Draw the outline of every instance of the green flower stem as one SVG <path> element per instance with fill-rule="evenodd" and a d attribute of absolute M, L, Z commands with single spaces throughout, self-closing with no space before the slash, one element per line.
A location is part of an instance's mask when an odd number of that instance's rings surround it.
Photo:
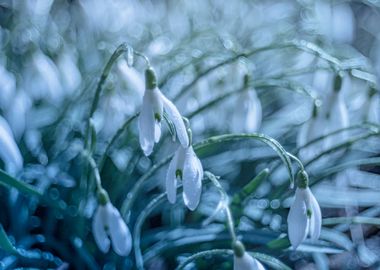
<path fill-rule="evenodd" d="M 101 183 L 101 179 L 99 171 L 95 161 L 92 157 L 88 151 L 83 151 L 82 154 L 86 159 L 88 163 L 89 163 L 91 167 L 95 178 L 97 189 L 99 191 L 101 191 L 103 189 Z"/>
<path fill-rule="evenodd" d="M 227 225 L 233 243 L 237 240 L 234 223 L 231 211 L 229 204 L 228 196 L 227 194 L 219 182 L 217 177 L 215 175 L 210 172 L 205 171 L 205 176 L 211 181 L 221 194 L 221 198 L 220 200 L 222 204 L 220 205 L 224 206 L 222 208 L 225 212 L 226 213 Z M 219 210 L 219 207 L 216 209 Z"/>
<path fill-rule="evenodd" d="M 150 203 L 143 209 L 138 217 L 134 227 L 133 240 L 133 244 L 137 269 L 144 269 L 144 263 L 142 253 L 140 248 L 141 232 L 142 227 L 146 219 L 155 208 L 165 201 L 166 197 L 166 193 L 164 193 L 157 196 L 157 197 L 150 201 Z"/>
<path fill-rule="evenodd" d="M 380 227 L 380 218 L 372 217 L 359 216 L 356 216 L 352 217 L 342 217 L 324 218 L 322 224 L 324 225 L 328 225 L 347 224 L 362 224 L 373 225 L 379 227 Z"/>
<path fill-rule="evenodd" d="M 339 129 L 335 131 L 316 138 L 301 146 L 296 148 L 292 151 L 296 154 L 298 154 L 301 150 L 325 139 L 331 136 L 347 131 L 357 129 L 365 129 L 370 131 L 370 133 L 380 133 L 380 126 L 376 124 L 367 122 L 367 123 L 355 125 L 350 126 L 345 128 Z M 280 165 L 279 161 L 275 163 L 277 163 L 274 167 L 273 165 L 272 171 L 275 171 Z"/>
<path fill-rule="evenodd" d="M 288 152 L 287 151 L 287 155 L 292 159 L 296 161 L 296 162 L 299 166 L 302 171 L 306 170 L 304 168 L 304 166 L 300 159 L 294 155 Z"/>
<path fill-rule="evenodd" d="M 132 121 L 138 117 L 139 113 L 136 113 L 126 120 L 124 123 L 117 131 L 111 139 L 109 143 L 107 145 L 102 157 L 99 162 L 99 166 L 98 166 L 100 171 L 102 170 L 105 160 L 109 151 L 114 144 L 120 137 L 123 133 L 128 127 L 131 123 Z"/>
<path fill-rule="evenodd" d="M 89 130 L 90 120 L 93 116 L 97 108 L 99 103 L 100 95 L 103 89 L 103 87 L 110 73 L 111 69 L 118 58 L 122 55 L 129 50 L 130 46 L 126 43 L 123 43 L 117 47 L 106 64 L 103 70 L 95 91 L 95 95 L 91 105 L 90 111 L 88 119 L 86 129 L 85 144 L 85 148 L 87 151 L 88 144 Z M 148 67 L 150 66 L 150 62 L 148 58 L 142 53 L 138 51 L 133 50 L 133 53 L 143 58 L 145 62 Z"/>
<path fill-rule="evenodd" d="M 193 262 L 203 257 L 218 256 L 229 256 L 229 257 L 233 255 L 233 251 L 229 249 L 211 249 L 213 250 L 208 250 L 196 253 L 189 257 L 185 260 L 179 265 L 177 267 L 175 270 L 180 270 L 185 269 L 186 266 L 192 262 Z"/>
<path fill-rule="evenodd" d="M 203 71 L 188 84 L 182 88 L 178 94 L 172 100 L 176 101 L 186 94 L 200 79 L 206 76 L 213 71 L 223 66 L 233 63 L 239 59 L 244 57 L 246 58 L 250 57 L 255 54 L 260 52 L 269 50 L 278 49 L 288 48 L 294 46 L 290 43 L 286 43 L 281 45 L 276 44 L 263 47 L 255 49 L 245 53 L 239 53 L 227 59 L 222 61 L 215 65 L 210 67 Z"/>
<path fill-rule="evenodd" d="M 302 40 L 293 40 L 295 41 L 286 42 L 282 44 L 273 44 L 259 48 L 257 48 L 247 52 L 238 53 L 235 55 L 222 61 L 215 65 L 210 67 L 203 71 L 188 84 L 183 87 L 179 92 L 172 100 L 176 101 L 186 94 L 200 79 L 206 76 L 213 71 L 221 67 L 235 62 L 239 59 L 244 57 L 248 58 L 260 52 L 277 49 L 295 48 L 304 51 L 317 55 L 320 58 L 332 64 L 335 70 L 349 70 L 361 68 L 366 68 L 362 65 L 354 65 L 349 61 L 344 62 L 333 56 L 329 54 L 320 47 L 313 43 Z M 363 80 L 368 81 L 367 77 L 362 77 Z"/>
<path fill-rule="evenodd" d="M 86 128 L 85 143 L 85 149 L 87 150 L 88 146 L 89 134 L 90 119 L 92 118 L 94 113 L 98 106 L 100 95 L 103 89 L 103 87 L 110 73 L 112 67 L 118 58 L 124 53 L 128 51 L 128 47 L 130 47 L 125 43 L 123 43 L 117 47 L 106 64 L 103 70 L 96 88 L 94 98 L 92 102 L 89 115 Z"/>
<path fill-rule="evenodd" d="M 301 146 L 295 149 L 293 152 L 297 154 L 300 150 L 329 137 L 343 132 L 355 129 L 359 129 L 359 128 L 368 130 L 371 132 L 379 132 L 380 130 L 380 126 L 376 124 L 370 123 L 368 123 L 370 122 L 362 124 L 354 125 L 336 130 L 337 131 L 332 132 L 316 138 Z"/>
<path fill-rule="evenodd" d="M 339 172 L 345 169 L 360 166 L 380 166 L 380 159 L 379 157 L 375 157 L 373 158 L 369 158 L 365 159 L 355 160 L 340 164 L 323 170 L 323 173 L 314 177 L 312 182 L 311 180 L 310 185 L 312 185 L 324 179 L 329 176 Z"/>
<path fill-rule="evenodd" d="M 196 152 L 215 144 L 245 139 L 251 139 L 258 140 L 265 143 L 277 152 L 281 159 L 284 163 L 287 168 L 291 184 L 292 186 L 294 183 L 294 178 L 293 173 L 291 167 L 291 162 L 284 148 L 277 141 L 270 137 L 265 135 L 256 133 L 250 134 L 227 134 L 211 137 L 203 141 L 193 145 L 193 147 Z M 148 172 L 139 178 L 127 196 L 122 205 L 121 212 L 124 216 L 129 212 L 139 192 L 146 180 L 150 178 L 157 170 L 161 168 L 169 162 L 172 158 L 174 154 L 172 154 L 153 166 Z"/>
<path fill-rule="evenodd" d="M 175 154 L 172 154 L 150 168 L 149 171 L 138 179 L 131 190 L 128 194 L 122 205 L 121 210 L 120 210 L 123 216 L 126 216 L 129 212 L 138 194 L 146 180 L 150 178 L 156 171 L 165 165 L 171 160 L 174 155 Z"/>
<path fill-rule="evenodd" d="M 271 79 L 263 80 L 254 81 L 250 86 L 257 88 L 281 87 L 281 88 L 297 92 L 303 93 L 309 96 L 314 100 L 316 99 L 315 95 L 312 90 L 294 81 L 285 80 Z M 239 89 L 225 93 L 219 96 L 214 99 L 209 101 L 192 112 L 187 115 L 188 118 L 191 118 L 208 109 L 231 96 L 245 91 L 247 87 L 240 87 Z"/>
<path fill-rule="evenodd" d="M 379 131 L 377 132 L 372 132 L 368 134 L 357 136 L 350 139 L 342 143 L 338 144 L 333 147 L 322 152 L 313 158 L 307 161 L 304 165 L 306 167 L 308 166 L 325 155 L 339 150 L 348 147 L 354 143 L 358 142 L 359 141 L 367 139 L 374 136 L 378 136 L 380 134 Z"/>

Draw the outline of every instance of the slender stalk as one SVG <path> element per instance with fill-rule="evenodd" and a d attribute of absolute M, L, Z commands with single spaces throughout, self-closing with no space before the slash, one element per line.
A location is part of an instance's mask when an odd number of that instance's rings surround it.
<path fill-rule="evenodd" d="M 258 140 L 265 143 L 277 152 L 277 153 L 284 163 L 287 168 L 290 177 L 291 185 L 294 181 L 294 178 L 291 167 L 291 161 L 287 155 L 285 150 L 277 141 L 270 137 L 266 136 L 262 134 L 250 133 L 252 134 L 227 134 L 211 137 L 193 145 L 193 147 L 196 152 L 208 147 L 214 144 L 222 143 L 230 141 L 248 139 Z M 165 165 L 172 159 L 173 155 L 172 154 L 153 166 L 149 171 L 138 179 L 132 189 L 127 196 L 122 205 L 121 212 L 125 216 L 130 210 L 134 202 L 145 182 L 148 179 L 159 169 Z"/>
<path fill-rule="evenodd" d="M 90 165 L 92 169 L 96 182 L 97 190 L 101 190 L 102 189 L 101 180 L 100 174 L 97 166 L 95 161 L 92 157 L 88 151 L 83 151 L 82 154 L 86 159 L 87 161 Z"/>
<path fill-rule="evenodd" d="M 195 261 L 200 258 L 204 257 L 217 256 L 231 256 L 233 255 L 233 251 L 229 249 L 211 249 L 213 250 L 208 250 L 200 252 L 197 253 L 190 256 L 179 265 L 177 267 L 175 270 L 180 270 L 185 269 L 186 266 L 190 263 Z"/>
<path fill-rule="evenodd" d="M 129 118 L 124 123 L 117 131 L 111 139 L 109 143 L 108 143 L 101 159 L 99 162 L 99 166 L 98 166 L 100 171 L 102 170 L 105 160 L 109 151 L 114 144 L 120 137 L 123 133 L 128 127 L 134 119 L 138 117 L 139 113 L 137 113 L 135 114 Z"/>

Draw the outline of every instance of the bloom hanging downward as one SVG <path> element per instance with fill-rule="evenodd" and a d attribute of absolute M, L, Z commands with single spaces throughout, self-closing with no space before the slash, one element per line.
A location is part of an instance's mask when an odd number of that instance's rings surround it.
<path fill-rule="evenodd" d="M 173 123 L 176 130 L 177 136 L 182 146 L 186 148 L 189 144 L 189 141 L 185 126 L 181 115 L 175 105 L 163 95 L 157 86 L 156 76 L 154 71 L 152 68 L 148 68 L 145 73 L 146 79 L 146 89 L 144 94 L 142 107 L 138 121 L 139 131 L 139 139 L 141 147 L 145 155 L 148 156 L 152 153 L 154 144 L 160 140 L 161 134 L 161 121 L 163 117 L 163 111 L 165 110 L 170 121 Z"/>
<path fill-rule="evenodd" d="M 289 214 L 287 219 L 288 225 L 288 236 L 292 246 L 295 249 L 303 242 L 308 234 L 310 235 L 311 239 L 315 240 L 318 239 L 321 231 L 322 218 L 321 217 L 321 211 L 318 203 L 308 187 L 308 177 L 305 171 L 302 171 L 298 174 L 299 178 L 298 186 L 296 190 L 295 199 L 290 209 Z"/>
<path fill-rule="evenodd" d="M 297 147 L 301 147 L 299 155 L 302 160 L 308 160 L 316 156 L 319 152 L 323 151 L 323 141 L 317 142 L 304 148 L 304 146 L 311 141 L 319 137 L 324 135 L 324 129 L 326 125 L 326 122 L 322 115 L 318 112 L 318 108 L 317 104 L 314 104 L 312 113 L 312 117 L 306 122 L 301 127 L 297 137 Z"/>
<path fill-rule="evenodd" d="M 349 86 L 350 82 L 348 77 L 343 81 L 342 75 L 338 74 L 335 78 L 334 83 L 334 90 L 330 96 L 329 101 L 326 107 L 326 115 L 327 119 L 325 131 L 325 134 L 329 134 L 340 129 L 347 128 L 349 125 L 349 116 L 347 108 L 344 100 L 343 91 L 345 87 Z M 339 134 L 326 138 L 324 142 L 325 144 L 325 149 L 328 149 L 335 145 L 336 141 L 343 141 L 347 139 L 347 132 L 340 132 Z"/>
<path fill-rule="evenodd" d="M 202 165 L 195 153 L 192 146 L 184 147 L 180 145 L 169 165 L 166 178 L 166 186 L 167 196 L 170 203 L 175 203 L 176 197 L 177 180 L 182 180 L 183 184 L 183 197 L 185 205 L 192 211 L 198 206 L 200 199 L 202 189 L 203 169 Z"/>
<path fill-rule="evenodd" d="M 248 254 L 245 250 L 244 246 L 240 241 L 236 241 L 233 246 L 234 252 L 234 270 L 265 270 L 264 266 L 257 260 Z"/>
<path fill-rule="evenodd" d="M 23 159 L 21 155 L 20 151 L 14 139 L 12 131 L 4 118 L 0 117 L 0 156 L 4 163 L 6 167 L 6 171 L 10 173 L 15 173 L 22 169 L 23 165 Z"/>
<path fill-rule="evenodd" d="M 95 240 L 97 245 L 102 252 L 105 253 L 109 251 L 110 245 L 112 243 L 113 250 L 120 256 L 126 256 L 130 253 L 132 245 L 132 240 L 130 232 L 127 226 L 121 216 L 118 210 L 111 204 L 105 191 L 101 191 L 99 194 L 99 205 L 95 213 L 93 218 L 92 229 Z"/>
<path fill-rule="evenodd" d="M 257 131 L 260 127 L 262 119 L 262 110 L 261 103 L 254 88 L 249 88 L 249 78 L 247 74 L 244 78 L 244 84 L 246 88 L 237 100 L 238 105 L 234 110 L 232 116 L 232 120 L 231 127 L 233 132 L 238 133 L 252 133 Z"/>

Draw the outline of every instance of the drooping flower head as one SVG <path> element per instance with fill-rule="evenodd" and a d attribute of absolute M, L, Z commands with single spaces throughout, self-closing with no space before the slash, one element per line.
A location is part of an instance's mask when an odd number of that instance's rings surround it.
<path fill-rule="evenodd" d="M 181 115 L 175 105 L 163 95 L 157 86 L 156 74 L 152 68 L 148 68 L 145 73 L 146 81 L 146 87 L 143 99 L 142 107 L 138 121 L 139 131 L 139 137 L 140 145 L 145 155 L 148 156 L 152 153 L 154 144 L 160 140 L 161 134 L 161 122 L 163 118 L 163 111 L 167 113 L 168 118 L 174 125 L 178 139 L 183 147 L 187 147 L 189 145 L 189 141 L 185 126 Z"/>
<path fill-rule="evenodd" d="M 12 131 L 5 119 L 0 116 L 0 156 L 4 163 L 6 167 L 6 171 L 10 173 L 15 173 L 22 169 L 23 165 L 23 159 L 21 155 L 20 151 L 14 139 Z"/>
<path fill-rule="evenodd" d="M 313 105 L 312 116 L 308 121 L 303 124 L 299 131 L 297 138 L 297 147 L 302 147 L 311 141 L 319 137 L 324 135 L 324 130 L 326 123 L 324 118 L 318 110 L 318 101 Z M 299 154 L 302 160 L 308 160 L 315 156 L 319 152 L 323 150 L 323 141 L 321 141 L 308 146 L 301 149 Z"/>
<path fill-rule="evenodd" d="M 195 153 L 192 146 L 184 147 L 181 145 L 175 153 L 169 165 L 166 178 L 166 190 L 168 199 L 170 203 L 175 203 L 176 199 L 176 195 L 177 181 L 182 181 L 183 185 L 183 199 L 186 206 L 191 210 L 195 210 L 199 203 L 202 189 L 203 169 L 202 165 Z"/>
<path fill-rule="evenodd" d="M 244 78 L 244 87 L 246 88 L 242 94 L 238 97 L 237 101 L 237 105 L 232 113 L 232 120 L 231 127 L 233 132 L 238 133 L 252 133 L 257 131 L 260 127 L 262 119 L 262 110 L 261 103 L 254 88 L 248 86 L 249 80 L 248 74 Z"/>
<path fill-rule="evenodd" d="M 130 253 L 132 245 L 132 240 L 130 232 L 127 226 L 121 216 L 119 212 L 111 203 L 106 192 L 103 190 L 99 192 L 99 205 L 93 217 L 92 230 L 95 241 L 100 250 L 104 253 L 108 253 L 111 243 L 113 249 L 118 255 L 122 256 L 126 256 Z"/>
<path fill-rule="evenodd" d="M 292 246 L 295 249 L 304 241 L 308 234 L 310 235 L 311 239 L 316 240 L 318 239 L 321 231 L 322 220 L 320 207 L 308 186 L 308 177 L 306 171 L 300 171 L 298 174 L 298 186 L 296 190 L 295 199 L 290 209 L 287 220 L 288 224 L 288 236 Z"/>
<path fill-rule="evenodd" d="M 234 270 L 265 270 L 264 266 L 256 259 L 254 258 L 246 252 L 244 246 L 240 241 L 236 241 L 233 245 L 234 255 Z"/>
<path fill-rule="evenodd" d="M 349 126 L 349 117 L 347 107 L 343 95 L 343 88 L 348 87 L 350 84 L 349 79 L 346 75 L 344 82 L 342 75 L 338 74 L 335 78 L 334 83 L 334 90 L 331 94 L 326 107 L 326 114 L 327 120 L 325 130 L 325 134 L 331 133 L 339 129 L 345 128 Z M 329 136 L 325 141 L 325 149 L 330 148 L 337 140 L 341 141 L 347 139 L 347 132 L 342 132 L 333 136 Z"/>

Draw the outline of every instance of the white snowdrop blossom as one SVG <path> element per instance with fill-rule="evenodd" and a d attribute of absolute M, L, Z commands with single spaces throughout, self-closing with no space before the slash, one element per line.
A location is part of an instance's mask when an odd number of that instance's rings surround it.
<path fill-rule="evenodd" d="M 187 147 L 189 144 L 189 140 L 185 125 L 181 115 L 175 105 L 161 93 L 157 86 L 156 79 L 153 69 L 149 68 L 146 72 L 146 88 L 143 99 L 142 107 L 138 121 L 139 131 L 139 137 L 140 145 L 145 155 L 148 156 L 152 153 L 154 144 L 160 140 L 161 134 L 161 121 L 163 117 L 163 111 L 165 110 L 169 119 L 174 125 L 179 141 L 183 147 Z"/>
<path fill-rule="evenodd" d="M 251 256 L 246 252 L 243 253 L 245 254 L 241 257 L 236 256 L 238 255 L 234 255 L 234 270 L 265 270 L 264 266 L 257 260 Z"/>
<path fill-rule="evenodd" d="M 182 179 L 183 187 L 183 199 L 186 206 L 191 210 L 195 210 L 199 203 L 202 189 L 203 169 L 202 165 L 195 153 L 192 146 L 187 147 L 179 146 L 179 147 L 171 161 L 167 172 L 166 181 L 166 190 L 168 199 L 170 203 L 175 203 L 176 199 L 176 195 L 177 181 Z"/>
<path fill-rule="evenodd" d="M 341 91 L 334 91 L 330 99 L 331 102 L 327 108 L 327 121 L 325 127 L 325 134 L 331 133 L 340 129 L 347 128 L 349 125 L 349 116 L 347 108 Z M 327 149 L 334 145 L 336 141 L 344 141 L 347 137 L 347 132 L 341 132 L 338 134 L 333 136 L 329 136 L 325 141 L 325 149 Z"/>
<path fill-rule="evenodd" d="M 126 256 L 130 253 L 132 245 L 132 240 L 130 232 L 126 224 L 122 218 L 119 212 L 109 201 L 104 204 L 99 204 L 93 218 L 92 229 L 95 241 L 100 250 L 104 253 L 108 253 L 111 242 L 113 250 L 119 255 L 122 256 Z"/>
<path fill-rule="evenodd" d="M 310 235 L 311 239 L 315 240 L 318 239 L 320 234 L 322 221 L 321 212 L 319 205 L 309 188 L 309 187 L 301 188 L 303 187 L 297 187 L 295 195 L 295 199 L 290 209 L 287 220 L 288 224 L 288 236 L 292 246 L 295 249 L 303 242 L 308 234 Z"/>
<path fill-rule="evenodd" d="M 324 118 L 317 112 L 317 108 L 314 106 L 313 110 L 313 114 L 311 118 L 303 124 L 299 131 L 297 138 L 297 147 L 301 147 L 305 145 L 311 141 L 319 137 L 324 135 L 324 130 L 326 122 Z M 323 141 L 320 141 L 309 146 L 301 149 L 299 154 L 302 160 L 308 160 L 315 156 L 319 152 L 323 150 Z"/>
<path fill-rule="evenodd" d="M 14 139 L 12 131 L 5 119 L 0 116 L 0 156 L 4 163 L 6 168 L 7 172 L 13 173 L 17 172 L 22 169 L 23 165 L 23 159 L 19 149 Z"/>
<path fill-rule="evenodd" d="M 260 127 L 262 119 L 262 110 L 261 103 L 259 99 L 255 90 L 254 89 L 250 89 L 243 92 L 239 97 L 237 101 L 237 105 L 234 109 L 232 116 L 232 125 L 231 127 L 233 132 L 238 133 L 252 133 L 257 131 Z"/>

